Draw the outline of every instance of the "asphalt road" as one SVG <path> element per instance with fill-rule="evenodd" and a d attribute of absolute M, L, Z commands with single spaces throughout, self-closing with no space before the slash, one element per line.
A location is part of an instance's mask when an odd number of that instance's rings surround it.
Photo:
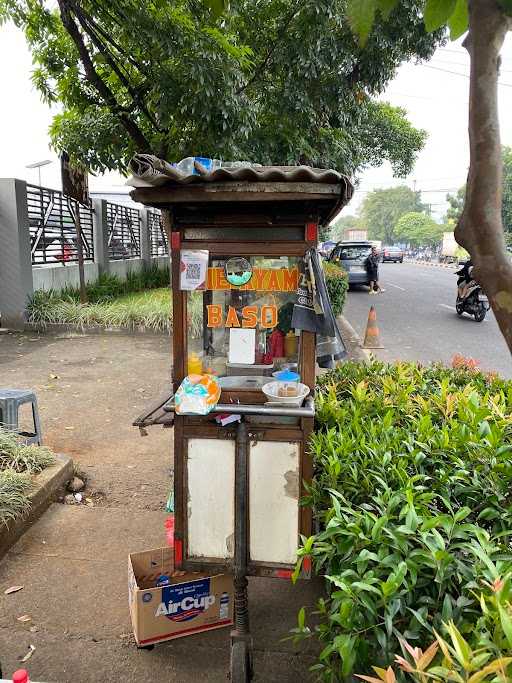
<path fill-rule="evenodd" d="M 455 353 L 478 360 L 483 370 L 495 371 L 504 377 L 512 378 L 512 358 L 500 333 L 492 311 L 488 312 L 486 319 L 480 323 L 465 315 L 460 319 L 455 312 L 456 280 L 453 270 L 439 267 L 406 263 L 400 264 L 386 263 L 380 265 L 380 281 L 386 291 L 379 295 L 369 297 L 367 288 L 356 288 L 349 292 L 344 314 L 360 336 L 364 336 L 370 305 L 375 305 L 383 349 L 375 352 L 376 357 L 385 360 L 416 360 L 424 363 L 439 361 L 449 365 Z"/>

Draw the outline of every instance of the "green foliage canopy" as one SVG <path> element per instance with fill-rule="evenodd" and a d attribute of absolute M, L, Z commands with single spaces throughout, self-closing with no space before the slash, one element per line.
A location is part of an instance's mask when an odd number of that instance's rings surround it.
<path fill-rule="evenodd" d="M 418 0 L 403 1 L 386 22 L 378 20 L 380 27 L 361 50 L 347 23 L 346 4 L 331 0 L 313 4 L 279 0 L 258 3 L 242 0 L 221 18 L 197 0 L 156 3 L 145 0 L 117 0 L 116 4 L 102 0 L 57 0 L 57 8 L 30 0 L 0 0 L 0 22 L 11 18 L 25 33 L 35 62 L 34 84 L 48 102 L 62 102 L 63 108 L 51 125 L 51 139 L 56 150 L 65 150 L 95 171 L 123 168 L 134 151 L 145 151 L 173 160 L 192 154 L 284 164 L 308 163 L 339 168 L 349 173 L 388 160 L 397 174 L 407 174 L 426 135 L 409 124 L 404 110 L 376 100 L 403 60 L 430 57 L 442 34 L 426 34 Z"/>
<path fill-rule="evenodd" d="M 512 234 L 512 147 L 503 147 L 502 153 L 503 159 L 503 186 L 502 209 L 502 217 L 504 229 L 506 233 Z"/>
<path fill-rule="evenodd" d="M 409 212 L 401 217 L 397 223 L 394 230 L 395 238 L 416 246 L 424 246 L 433 245 L 439 242 L 442 238 L 443 233 L 447 230 L 446 226 L 438 224 L 429 216 L 423 213 L 413 212 Z"/>
<path fill-rule="evenodd" d="M 426 208 L 421 202 L 421 194 L 405 186 L 400 186 L 395 188 L 379 189 L 370 192 L 365 198 L 360 209 L 361 226 L 367 228 L 369 238 L 382 240 L 388 244 L 392 244 L 397 238 L 395 227 L 402 215 L 412 212 L 420 213 Z"/>
<path fill-rule="evenodd" d="M 503 173 L 502 198 L 502 216 L 504 231 L 512 235 L 512 147 L 503 145 L 502 150 Z M 455 194 L 448 194 L 446 198 L 449 203 L 449 208 L 447 209 L 446 218 L 451 219 L 457 222 L 461 216 L 464 205 L 466 188 L 464 184 Z"/>
<path fill-rule="evenodd" d="M 464 187 L 459 188 L 456 194 L 447 194 L 446 199 L 449 204 L 446 214 L 446 220 L 451 220 L 457 222 L 461 216 L 464 204 L 465 198 L 465 185 Z"/>

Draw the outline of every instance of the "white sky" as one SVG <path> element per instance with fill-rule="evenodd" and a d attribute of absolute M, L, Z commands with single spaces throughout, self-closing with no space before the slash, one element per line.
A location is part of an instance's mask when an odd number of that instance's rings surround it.
<path fill-rule="evenodd" d="M 424 202 L 432 205 L 433 216 L 440 219 L 446 208 L 445 196 L 447 192 L 453 192 L 465 182 L 469 157 L 467 133 L 467 111 L 469 59 L 459 40 L 437 50 L 430 63 L 418 65 L 404 64 L 382 98 L 407 110 L 409 119 L 413 125 L 428 130 L 429 138 L 417 161 L 414 171 L 406 180 L 393 178 L 389 165 L 366 171 L 361 177 L 361 182 L 351 203 L 343 213 L 353 213 L 367 192 L 377 188 L 390 187 L 405 183 L 422 191 Z M 10 25 L 0 26 L 0 91 L 2 98 L 0 109 L 0 177 L 18 177 L 37 184 L 38 170 L 25 168 L 27 164 L 45 159 L 52 159 L 54 163 L 41 169 L 43 186 L 60 188 L 60 169 L 56 155 L 49 147 L 48 128 L 52 118 L 52 111 L 41 101 L 30 80 L 32 68 L 31 58 L 22 34 Z M 512 34 L 508 34 L 502 55 L 503 61 L 499 89 L 502 144 L 512 144 Z M 123 179 L 114 173 L 101 177 L 90 177 L 90 190 L 125 191 Z"/>

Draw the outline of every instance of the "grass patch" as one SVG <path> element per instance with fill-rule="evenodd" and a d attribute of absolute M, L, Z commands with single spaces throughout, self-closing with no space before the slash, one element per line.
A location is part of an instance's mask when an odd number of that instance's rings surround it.
<path fill-rule="evenodd" d="M 0 526 L 25 515 L 30 510 L 30 503 L 28 495 L 32 487 L 32 476 L 40 472 L 55 463 L 55 456 L 49 449 L 33 445 L 27 446 L 12 432 L 0 428 Z"/>
<path fill-rule="evenodd" d="M 45 325 L 51 323 L 70 324 L 82 328 L 95 325 L 131 329 L 145 329 L 158 332 L 172 332 L 172 306 L 171 293 L 168 287 L 146 291 L 127 294 L 114 299 L 107 299 L 93 303 L 82 304 L 76 299 L 54 292 L 41 290 L 35 293 L 28 307 L 29 321 Z M 193 294 L 189 308 L 189 326 L 194 337 L 201 333 L 202 313 L 201 294 Z"/>
<path fill-rule="evenodd" d="M 12 470 L 0 471 L 0 526 L 7 525 L 9 521 L 13 521 L 26 515 L 30 509 L 30 503 L 28 495 L 32 486 L 31 477 L 26 474 L 21 474 Z"/>

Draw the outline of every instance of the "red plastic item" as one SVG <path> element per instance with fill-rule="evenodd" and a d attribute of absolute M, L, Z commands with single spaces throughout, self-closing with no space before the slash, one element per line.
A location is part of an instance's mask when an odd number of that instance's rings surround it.
<path fill-rule="evenodd" d="M 183 559 L 183 543 L 181 539 L 176 539 L 174 546 L 174 555 L 175 565 L 178 569 L 181 566 Z"/>
<path fill-rule="evenodd" d="M 165 521 L 166 535 L 167 543 L 170 548 L 174 548 L 174 532 L 175 524 L 174 515 L 170 515 Z"/>
<path fill-rule="evenodd" d="M 284 345 L 284 335 L 282 331 L 276 329 L 270 334 L 269 343 L 269 352 L 272 358 L 282 358 L 285 356 Z"/>
<path fill-rule="evenodd" d="M 282 570 L 276 570 L 275 572 L 275 576 L 279 578 L 290 579 L 292 576 L 292 570 L 286 570 L 280 569 Z"/>
<path fill-rule="evenodd" d="M 24 669 L 20 669 L 22 670 L 18 670 L 13 674 L 12 678 L 12 682 L 15 683 L 29 683 L 29 676 L 28 672 Z"/>
<path fill-rule="evenodd" d="M 171 249 L 174 250 L 179 250 L 181 245 L 180 234 L 178 231 L 172 231 L 171 234 Z"/>
<path fill-rule="evenodd" d="M 311 222 L 306 224 L 306 241 L 311 241 L 316 242 L 318 237 L 318 224 L 316 223 Z"/>

